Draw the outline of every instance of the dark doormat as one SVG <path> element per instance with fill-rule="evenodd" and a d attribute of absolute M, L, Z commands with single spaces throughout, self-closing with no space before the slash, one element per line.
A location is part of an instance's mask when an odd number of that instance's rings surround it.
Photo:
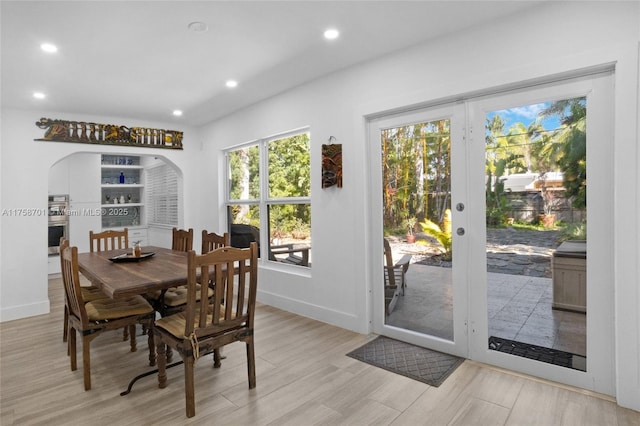
<path fill-rule="evenodd" d="M 571 353 L 544 347 L 526 343 L 491 336 L 489 339 L 489 349 L 536 360 L 560 366 L 574 369 L 582 371 L 586 371 L 586 357 Z"/>
<path fill-rule="evenodd" d="M 436 387 L 440 386 L 444 381 L 465 359 L 420 347 L 382 336 L 380 336 L 357 349 L 347 354 L 347 356 L 430 385 Z"/>

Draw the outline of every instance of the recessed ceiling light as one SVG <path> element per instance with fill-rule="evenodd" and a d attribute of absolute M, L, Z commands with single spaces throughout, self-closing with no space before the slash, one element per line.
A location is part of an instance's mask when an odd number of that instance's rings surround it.
<path fill-rule="evenodd" d="M 225 83 L 228 88 L 233 88 L 237 87 L 238 83 L 237 81 L 233 80 L 229 80 Z"/>
<path fill-rule="evenodd" d="M 34 92 L 33 95 L 34 98 L 39 99 L 43 99 L 47 96 L 44 93 L 40 92 Z"/>
<path fill-rule="evenodd" d="M 208 30 L 208 26 L 206 23 L 197 21 L 195 22 L 191 22 L 188 26 L 189 30 L 193 31 L 194 32 L 205 32 Z"/>
<path fill-rule="evenodd" d="M 174 110 L 173 113 L 174 116 L 182 116 L 183 112 L 180 110 Z"/>
<path fill-rule="evenodd" d="M 58 50 L 56 46 L 52 44 L 48 43 L 44 43 L 40 46 L 42 50 L 48 53 L 54 53 Z"/>
<path fill-rule="evenodd" d="M 333 40 L 338 38 L 340 34 L 338 30 L 337 29 L 329 28 L 331 29 L 327 29 L 324 33 L 324 37 L 329 40 Z"/>

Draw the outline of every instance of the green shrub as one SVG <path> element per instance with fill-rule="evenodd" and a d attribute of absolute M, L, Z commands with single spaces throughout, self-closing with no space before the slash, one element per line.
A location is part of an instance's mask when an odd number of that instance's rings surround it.
<path fill-rule="evenodd" d="M 587 240 L 587 230 L 586 223 L 582 222 L 583 223 L 571 223 L 566 225 L 561 229 L 559 237 L 561 241 L 572 240 Z"/>

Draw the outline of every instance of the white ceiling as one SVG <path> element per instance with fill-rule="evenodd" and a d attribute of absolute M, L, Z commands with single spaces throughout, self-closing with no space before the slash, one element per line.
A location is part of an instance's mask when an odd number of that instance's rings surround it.
<path fill-rule="evenodd" d="M 1 107 L 112 116 L 196 125 L 201 125 L 258 101 L 337 70 L 419 43 L 492 21 L 498 26 L 501 19 L 542 3 L 531 1 L 175 1 L 1 1 Z M 327 27 L 335 27 L 342 33 L 339 39 L 327 42 L 322 35 Z M 187 30 L 188 24 L 195 21 L 205 22 L 210 29 L 199 33 Z M 39 49 L 42 42 L 55 43 L 59 49 L 56 54 L 46 54 Z M 224 86 L 227 79 L 235 79 L 240 84 L 233 90 Z M 33 100 L 33 91 L 45 92 L 45 100 Z M 183 117 L 172 117 L 173 109 L 184 110 Z"/>

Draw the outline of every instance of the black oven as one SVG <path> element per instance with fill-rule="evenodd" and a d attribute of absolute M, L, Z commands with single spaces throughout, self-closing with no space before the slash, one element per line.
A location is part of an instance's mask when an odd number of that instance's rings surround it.
<path fill-rule="evenodd" d="M 63 237 L 66 239 L 68 238 L 67 228 L 67 224 L 54 224 L 56 225 L 49 224 L 48 229 L 48 254 L 59 254 L 59 248 L 60 238 Z"/>
<path fill-rule="evenodd" d="M 68 195 L 50 195 L 48 205 L 48 255 L 59 254 L 59 246 L 60 238 L 63 237 L 68 239 L 68 229 L 69 221 L 68 210 L 69 206 Z"/>

